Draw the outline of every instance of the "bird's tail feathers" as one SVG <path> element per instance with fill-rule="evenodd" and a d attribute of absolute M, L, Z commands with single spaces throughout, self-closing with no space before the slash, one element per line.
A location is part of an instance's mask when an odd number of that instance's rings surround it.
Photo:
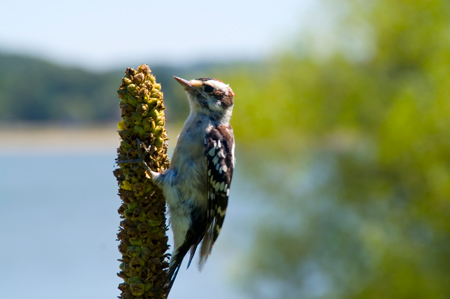
<path fill-rule="evenodd" d="M 211 252 L 213 246 L 214 240 L 213 232 L 214 226 L 209 226 L 209 228 L 204 237 L 202 243 L 200 254 L 199 267 L 199 271 L 203 271 L 202 270 Z"/>
<path fill-rule="evenodd" d="M 187 267 L 188 269 L 190 265 L 195 254 L 197 246 L 199 245 L 197 244 L 190 247 L 190 256 Z"/>
<path fill-rule="evenodd" d="M 188 244 L 184 244 L 178 248 L 173 255 L 170 261 L 169 269 L 166 277 L 164 281 L 163 285 L 166 290 L 168 295 L 172 287 L 182 263 L 184 257 L 189 249 L 190 248 L 186 245 Z"/>

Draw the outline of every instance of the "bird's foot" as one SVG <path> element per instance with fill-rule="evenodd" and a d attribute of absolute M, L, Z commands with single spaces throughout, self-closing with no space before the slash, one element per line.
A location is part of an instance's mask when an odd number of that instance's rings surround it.
<path fill-rule="evenodd" d="M 150 148 L 148 148 L 143 144 L 142 144 L 138 138 L 136 139 L 137 143 L 138 158 L 136 159 L 121 160 L 117 160 L 117 164 L 137 163 L 141 163 L 144 167 L 150 176 L 152 175 L 152 171 L 148 165 L 144 160 L 144 154 L 142 151 L 143 148 L 147 154 L 150 150 Z"/>

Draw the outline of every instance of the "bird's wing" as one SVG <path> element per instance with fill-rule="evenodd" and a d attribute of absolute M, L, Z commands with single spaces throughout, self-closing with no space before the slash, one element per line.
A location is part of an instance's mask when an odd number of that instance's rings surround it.
<path fill-rule="evenodd" d="M 206 219 L 206 230 L 201 249 L 199 267 L 201 271 L 206 261 L 219 234 L 224 221 L 228 202 L 229 193 L 234 167 L 234 140 L 231 126 L 222 125 L 217 127 L 213 127 L 208 133 L 205 139 L 205 156 L 207 167 L 208 205 Z"/>

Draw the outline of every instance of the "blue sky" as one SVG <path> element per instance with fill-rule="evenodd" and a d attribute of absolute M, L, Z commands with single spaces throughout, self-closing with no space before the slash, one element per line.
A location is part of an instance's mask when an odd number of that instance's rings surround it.
<path fill-rule="evenodd" d="M 2 4 L 2 17 L 0 21 L 0 51 L 38 56 L 66 65 L 74 65 L 94 69 L 108 69 L 116 67 L 123 63 L 178 64 L 188 64 L 205 61 L 219 61 L 249 59 L 260 59 L 283 48 L 285 43 L 304 25 L 303 20 L 314 11 L 317 1 L 310 0 L 246 1 L 231 0 L 225 1 L 208 1 L 202 0 L 184 1 L 180 0 L 164 1 L 93 1 L 89 0 L 67 1 L 26 1 L 8 1 Z"/>

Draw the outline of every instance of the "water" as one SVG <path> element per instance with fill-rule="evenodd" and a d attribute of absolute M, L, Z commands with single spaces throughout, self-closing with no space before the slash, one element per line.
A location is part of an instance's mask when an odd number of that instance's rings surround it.
<path fill-rule="evenodd" d="M 27 299 L 31 298 L 60 299 L 85 298 L 116 298 L 121 292 L 116 288 L 122 280 L 115 275 L 119 270 L 120 254 L 117 249 L 116 235 L 120 221 L 117 210 L 120 205 L 120 199 L 117 195 L 117 184 L 113 174 L 115 153 L 42 153 L 36 154 L 0 154 L 0 210 L 2 214 L 0 221 L 1 232 L 0 255 L 0 276 L 1 298 Z M 247 220 L 245 205 L 239 204 L 239 199 L 247 196 L 245 186 L 235 183 L 231 191 L 230 207 L 222 233 L 202 273 L 198 272 L 194 264 L 187 272 L 184 263 L 173 288 L 170 298 L 243 298 L 233 286 L 233 276 L 238 270 L 245 243 L 235 244 L 239 234 L 242 241 L 242 228 Z M 238 182 L 239 171 L 233 181 Z"/>

